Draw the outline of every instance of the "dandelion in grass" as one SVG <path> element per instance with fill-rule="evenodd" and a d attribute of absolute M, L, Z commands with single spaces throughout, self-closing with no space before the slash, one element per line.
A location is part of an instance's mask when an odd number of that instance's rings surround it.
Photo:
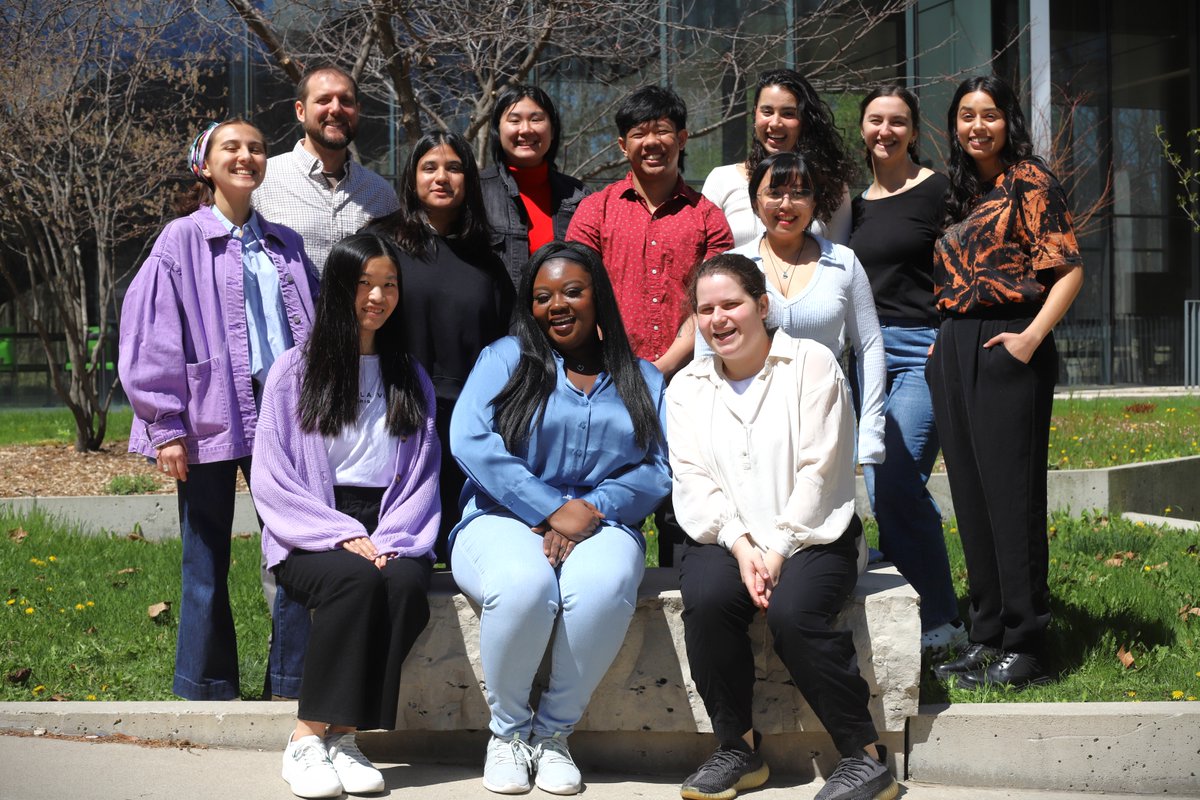
<path fill-rule="evenodd" d="M 1125 692 L 1126 696 L 1131 698 L 1136 697 L 1137 693 L 1135 692 L 1137 691 L 1129 690 Z"/>
<path fill-rule="evenodd" d="M 54 555 L 50 555 L 47 560 L 50 562 L 56 562 L 58 558 Z"/>
<path fill-rule="evenodd" d="M 88 694 L 85 698 L 89 701 L 95 701 L 98 697 L 94 694 Z"/>
<path fill-rule="evenodd" d="M 80 611 L 84 610 L 85 606 L 81 603 L 76 603 L 74 607 L 75 611 Z"/>
<path fill-rule="evenodd" d="M 94 607 L 95 603 L 94 602 L 90 600 L 86 602 L 86 606 L 90 607 Z"/>
<path fill-rule="evenodd" d="M 40 684 L 32 688 L 32 693 L 35 697 L 39 695 L 45 691 L 45 686 Z"/>
<path fill-rule="evenodd" d="M 1184 696 L 1184 692 L 1180 690 L 1174 690 L 1171 694 L 1172 700 L 1181 700 Z"/>
<path fill-rule="evenodd" d="M 6 601 L 6 605 L 11 606 L 15 604 L 17 602 L 16 599 L 11 598 Z"/>
<path fill-rule="evenodd" d="M 27 615 L 31 615 L 35 613 L 35 608 L 32 606 L 28 606 L 27 608 L 26 606 L 24 613 Z"/>

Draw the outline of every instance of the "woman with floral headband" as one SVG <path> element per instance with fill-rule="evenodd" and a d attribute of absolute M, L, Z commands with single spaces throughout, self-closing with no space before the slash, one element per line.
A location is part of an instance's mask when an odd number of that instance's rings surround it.
<path fill-rule="evenodd" d="M 262 132 L 242 119 L 210 124 L 192 143 L 188 164 L 200 182 L 177 209 L 184 215 L 166 225 L 128 289 L 122 306 L 119 367 L 122 383 L 135 413 L 128 449 L 153 459 L 164 474 L 176 480 L 183 551 L 182 584 L 173 692 L 188 700 L 228 700 L 240 697 L 236 640 L 227 584 L 237 471 L 248 479 L 261 389 L 272 362 L 287 348 L 304 343 L 313 319 L 315 278 L 298 233 L 260 218 L 251 207 L 251 193 L 262 183 L 268 162 Z"/>

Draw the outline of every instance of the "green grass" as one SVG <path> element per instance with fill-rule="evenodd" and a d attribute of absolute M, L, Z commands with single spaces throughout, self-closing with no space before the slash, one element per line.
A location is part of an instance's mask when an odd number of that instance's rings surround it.
<path fill-rule="evenodd" d="M 1048 637 L 1047 666 L 1062 678 L 1050 685 L 1018 691 L 999 689 L 974 692 L 948 688 L 932 679 L 927 671 L 921 690 L 921 702 L 1023 702 L 1195 700 L 1200 694 L 1200 617 L 1187 610 L 1200 605 L 1200 535 L 1094 514 L 1072 516 L 1057 514 L 1050 519 L 1050 580 L 1053 616 Z M 961 615 L 967 619 L 965 563 L 955 521 L 945 525 L 947 547 Z M 1128 669 L 1117 656 L 1122 647 L 1134 657 Z M 871 524 L 868 539 L 877 538 Z"/>
<path fill-rule="evenodd" d="M 1068 399 L 1055 401 L 1051 425 L 1048 464 L 1053 469 L 1096 468 L 1200 454 L 1200 395 L 1160 398 L 1103 398 L 1088 400 Z"/>
<path fill-rule="evenodd" d="M 74 700 L 174 700 L 171 690 L 180 593 L 181 541 L 152 542 L 121 536 L 87 536 L 37 512 L 17 517 L 6 508 L 0 508 L 0 575 L 4 575 L 0 625 L 0 702 L 55 698 Z M 234 538 L 230 585 L 238 639 L 242 697 L 255 700 L 261 693 L 266 663 L 269 620 L 259 581 L 259 541 L 257 536 Z M 160 622 L 149 618 L 147 608 L 166 600 L 172 607 Z M 30 670 L 27 678 L 14 683 L 24 669 Z"/>
<path fill-rule="evenodd" d="M 74 418 L 66 408 L 46 409 L 0 409 L 0 446 L 11 445 L 57 443 L 72 443 L 76 440 Z M 128 436 L 132 421 L 132 411 L 128 406 L 111 409 L 108 415 L 106 439 L 123 439 Z"/>
<path fill-rule="evenodd" d="M 110 480 L 106 488 L 107 492 L 114 495 L 130 495 L 150 493 L 157 491 L 159 487 L 158 481 L 150 475 L 140 474 L 136 475 L 117 475 Z"/>

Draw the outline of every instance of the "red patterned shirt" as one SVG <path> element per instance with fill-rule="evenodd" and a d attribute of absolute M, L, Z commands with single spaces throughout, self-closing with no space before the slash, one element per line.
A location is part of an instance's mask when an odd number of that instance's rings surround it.
<path fill-rule="evenodd" d="M 651 214 L 644 199 L 634 189 L 631 174 L 582 200 L 567 231 L 567 239 L 588 244 L 599 251 L 609 274 L 633 351 L 637 356 L 654 362 L 668 350 L 689 313 L 685 287 L 695 266 L 708 258 L 731 249 L 734 241 L 723 211 L 679 179 L 674 195 Z"/>
<path fill-rule="evenodd" d="M 937 310 L 951 314 L 972 314 L 988 307 L 1011 303 L 1041 304 L 1054 280 L 1054 267 L 1082 264 L 1066 195 L 1058 181 L 1038 160 L 1025 160 L 1013 165 L 1000 174 L 962 221 L 948 228 L 936 244 L 934 259 L 935 298 Z"/>

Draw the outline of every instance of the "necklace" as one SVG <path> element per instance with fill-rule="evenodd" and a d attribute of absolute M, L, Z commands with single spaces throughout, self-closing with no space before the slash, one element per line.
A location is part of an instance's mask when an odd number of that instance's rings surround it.
<path fill-rule="evenodd" d="M 599 374 L 602 370 L 602 366 L 588 363 L 583 361 L 567 359 L 564 355 L 564 362 L 567 370 L 582 375 L 590 376 Z"/>
<path fill-rule="evenodd" d="M 762 241 L 763 245 L 762 249 L 776 274 L 779 287 L 785 297 L 790 296 L 790 286 L 793 279 L 792 270 L 798 267 L 800 258 L 807 243 L 807 233 L 802 239 L 793 261 L 781 259 L 775 252 L 769 241 L 764 237 Z"/>

